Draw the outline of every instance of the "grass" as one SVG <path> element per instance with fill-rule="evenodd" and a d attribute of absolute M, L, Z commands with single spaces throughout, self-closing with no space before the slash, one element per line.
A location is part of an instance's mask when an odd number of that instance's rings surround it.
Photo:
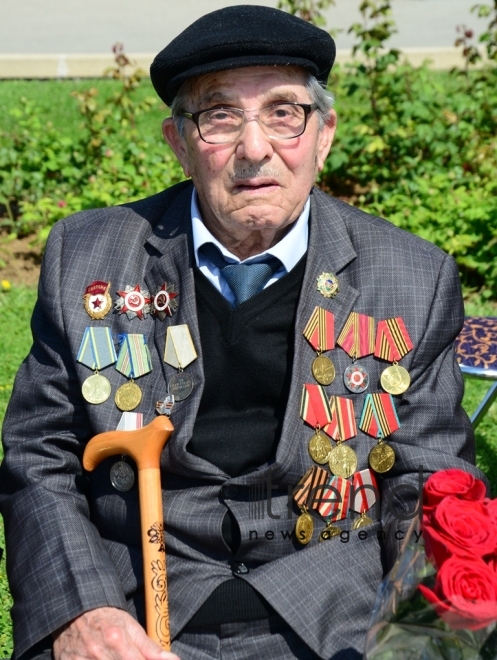
<path fill-rule="evenodd" d="M 29 350 L 31 339 L 29 320 L 36 296 L 35 288 L 12 287 L 10 291 L 0 293 L 0 335 L 3 339 L 0 343 L 0 419 L 3 417 L 11 392 L 14 377 L 19 365 Z M 493 493 L 497 495 L 497 404 L 494 404 L 478 428 L 476 435 L 477 463 L 490 479 Z M 5 558 L 0 563 L 0 658 L 9 656 L 12 652 L 11 625 L 9 611 L 11 604 L 5 569 Z M 463 404 L 469 415 L 475 410 L 488 385 L 480 381 L 468 380 Z M 468 315 L 480 315 L 497 316 L 497 304 L 493 302 L 482 302 L 478 297 L 474 297 L 466 303 L 466 311 Z M 3 526 L 0 520 L 0 547 L 4 547 Z M 3 454 L 0 446 L 0 460 Z"/>
<path fill-rule="evenodd" d="M 110 96 L 121 88 L 121 84 L 117 81 L 104 79 L 96 79 L 72 80 L 0 80 L 0 131 L 12 132 L 16 127 L 17 118 L 10 113 L 11 109 L 19 107 L 21 98 L 25 98 L 34 103 L 40 110 L 39 115 L 41 119 L 48 118 L 57 130 L 64 136 L 76 138 L 80 130 L 82 118 L 78 108 L 78 101 L 70 93 L 74 91 L 80 92 L 94 88 L 98 90 L 98 97 L 106 98 Z M 138 88 L 134 91 L 136 102 L 148 97 L 156 98 L 157 102 L 150 111 L 137 117 L 137 128 L 144 135 L 156 135 L 161 138 L 161 124 L 163 119 L 170 114 L 167 108 L 158 98 L 148 78 L 143 80 Z"/>

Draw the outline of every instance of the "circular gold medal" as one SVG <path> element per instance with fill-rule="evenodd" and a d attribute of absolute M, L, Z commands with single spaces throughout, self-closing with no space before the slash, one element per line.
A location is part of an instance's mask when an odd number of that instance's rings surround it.
<path fill-rule="evenodd" d="M 82 385 L 82 394 L 86 401 L 92 404 L 100 404 L 106 401 L 109 397 L 111 393 L 111 385 L 107 378 L 99 374 L 94 374 L 85 380 Z"/>
<path fill-rule="evenodd" d="M 320 533 L 319 542 L 329 540 L 334 537 L 340 535 L 341 529 L 328 523 L 324 530 Z"/>
<path fill-rule="evenodd" d="M 344 478 L 350 477 L 356 470 L 358 461 L 357 456 L 354 450 L 348 446 L 341 443 L 332 448 L 329 460 L 329 466 L 332 473 L 336 476 Z"/>
<path fill-rule="evenodd" d="M 314 529 L 314 524 L 312 516 L 306 512 L 300 515 L 297 519 L 295 529 L 295 534 L 297 541 L 303 545 L 308 544 L 312 537 Z"/>
<path fill-rule="evenodd" d="M 325 434 L 318 430 L 310 439 L 308 447 L 309 453 L 313 461 L 319 464 L 324 464 L 328 462 L 332 449 L 332 445 L 330 439 Z"/>
<path fill-rule="evenodd" d="M 322 385 L 328 385 L 332 383 L 335 378 L 335 367 L 332 361 L 328 358 L 321 355 L 314 360 L 311 367 L 313 376 L 318 383 Z"/>
<path fill-rule="evenodd" d="M 380 473 L 388 472 L 393 466 L 395 462 L 395 453 L 392 447 L 384 442 L 380 442 L 370 451 L 368 459 L 369 464 L 374 471 Z"/>
<path fill-rule="evenodd" d="M 115 395 L 115 402 L 118 408 L 123 411 L 132 411 L 140 404 L 142 397 L 142 392 L 138 385 L 133 382 L 127 382 L 118 389 Z"/>
<path fill-rule="evenodd" d="M 373 520 L 370 518 L 365 514 L 361 514 L 358 518 L 355 519 L 353 523 L 352 528 L 354 530 L 362 528 L 371 524 L 373 524 Z"/>
<path fill-rule="evenodd" d="M 398 395 L 404 393 L 408 388 L 410 384 L 410 376 L 408 372 L 404 367 L 394 364 L 382 371 L 380 380 L 382 388 L 387 392 L 393 395 Z"/>

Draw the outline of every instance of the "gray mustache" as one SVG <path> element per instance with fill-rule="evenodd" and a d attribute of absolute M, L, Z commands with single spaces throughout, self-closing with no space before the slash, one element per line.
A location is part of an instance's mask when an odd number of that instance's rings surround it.
<path fill-rule="evenodd" d="M 247 179 L 268 177 L 272 178 L 279 179 L 279 172 L 275 169 L 266 165 L 259 166 L 261 165 L 254 164 L 236 170 L 229 176 L 233 182 L 240 180 Z"/>

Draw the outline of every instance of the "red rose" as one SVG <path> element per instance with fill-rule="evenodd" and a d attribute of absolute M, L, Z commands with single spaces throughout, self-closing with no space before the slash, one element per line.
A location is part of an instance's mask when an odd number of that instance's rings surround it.
<path fill-rule="evenodd" d="M 453 496 L 447 496 L 430 515 L 423 517 L 423 535 L 427 557 L 439 568 L 452 555 L 464 557 L 481 557 L 494 552 L 497 546 L 497 527 L 494 523 L 483 501 L 465 501 Z"/>
<path fill-rule="evenodd" d="M 494 522 L 494 524 L 497 524 L 497 499 L 491 499 L 485 498 L 484 503 L 486 507 L 488 513 Z"/>
<path fill-rule="evenodd" d="M 441 502 L 444 497 L 451 495 L 466 500 L 483 500 L 486 493 L 486 488 L 484 483 L 469 473 L 456 469 L 450 469 L 433 473 L 427 480 L 424 486 L 423 493 L 423 510 L 425 514 L 432 510 Z"/>
<path fill-rule="evenodd" d="M 452 557 L 444 563 L 438 573 L 434 591 L 423 585 L 419 585 L 419 589 L 424 597 L 431 603 L 439 616 L 454 629 L 467 628 L 471 630 L 475 630 L 485 627 L 497 619 L 497 576 L 484 561 L 478 558 L 472 559 Z"/>

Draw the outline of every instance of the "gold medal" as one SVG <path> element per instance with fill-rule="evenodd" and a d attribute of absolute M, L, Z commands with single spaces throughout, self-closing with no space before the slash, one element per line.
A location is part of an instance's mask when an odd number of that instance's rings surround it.
<path fill-rule="evenodd" d="M 319 464 L 324 464 L 328 462 L 332 451 L 332 445 L 330 439 L 325 434 L 318 430 L 311 438 L 309 442 L 308 449 L 312 460 Z"/>
<path fill-rule="evenodd" d="M 354 520 L 352 527 L 353 531 L 367 526 L 371 524 L 373 524 L 373 520 L 366 515 L 365 513 L 364 513 Z"/>
<path fill-rule="evenodd" d="M 320 542 L 324 541 L 329 540 L 334 537 L 340 535 L 341 531 L 339 527 L 333 526 L 329 521 L 324 530 L 320 533 L 319 540 Z"/>
<path fill-rule="evenodd" d="M 111 391 L 111 385 L 107 378 L 97 373 L 89 377 L 83 382 L 82 389 L 82 394 L 86 401 L 92 404 L 100 404 L 104 402 L 109 398 Z"/>
<path fill-rule="evenodd" d="M 368 458 L 369 464 L 374 471 L 378 473 L 384 473 L 389 471 L 393 466 L 395 462 L 395 453 L 392 447 L 381 440 L 370 452 Z"/>
<path fill-rule="evenodd" d="M 350 477 L 356 470 L 358 461 L 357 456 L 354 450 L 340 442 L 331 451 L 329 462 L 329 468 L 334 475 L 344 478 Z"/>
<path fill-rule="evenodd" d="M 312 517 L 307 511 L 303 510 L 301 514 L 297 519 L 295 529 L 295 534 L 297 541 L 303 545 L 308 544 L 311 540 L 313 534 L 314 528 L 314 522 Z"/>
<path fill-rule="evenodd" d="M 142 397 L 142 392 L 138 385 L 132 381 L 130 381 L 122 385 L 117 391 L 115 395 L 115 402 L 118 408 L 123 411 L 130 411 L 136 408 L 140 404 Z"/>
<path fill-rule="evenodd" d="M 327 357 L 320 355 L 312 362 L 312 374 L 317 382 L 322 385 L 328 385 L 332 383 L 335 378 L 335 367 L 332 361 Z"/>
<path fill-rule="evenodd" d="M 380 379 L 382 388 L 387 392 L 393 395 L 398 395 L 404 393 L 408 388 L 410 384 L 410 376 L 407 370 L 403 367 L 397 364 L 393 364 L 385 369 L 382 373 Z"/>

